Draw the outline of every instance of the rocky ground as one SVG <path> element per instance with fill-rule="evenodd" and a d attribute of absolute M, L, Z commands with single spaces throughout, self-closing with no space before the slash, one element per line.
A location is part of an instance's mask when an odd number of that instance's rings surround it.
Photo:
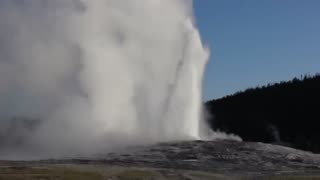
<path fill-rule="evenodd" d="M 113 153 L 99 155 L 95 157 L 60 160 L 26 161 L 0 161 L 0 179 L 23 179 L 27 178 L 32 179 L 71 179 L 264 179 L 320 179 L 320 155 L 285 147 L 274 145 L 260 143 L 228 141 L 191 141 L 187 142 L 163 143 L 157 145 L 141 147 L 130 148 L 130 150 Z"/>

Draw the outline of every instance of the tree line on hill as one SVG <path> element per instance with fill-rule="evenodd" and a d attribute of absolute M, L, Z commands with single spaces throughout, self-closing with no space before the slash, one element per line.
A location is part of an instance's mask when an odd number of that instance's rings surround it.
<path fill-rule="evenodd" d="M 209 101 L 205 104 L 207 111 L 212 115 L 208 119 L 209 124 L 214 130 L 218 130 L 239 135 L 245 141 L 256 141 L 270 143 L 280 144 L 314 152 L 320 153 L 320 74 L 313 76 L 308 75 L 299 78 L 295 78 L 291 81 L 272 84 L 265 86 L 248 89 L 220 99 Z"/>

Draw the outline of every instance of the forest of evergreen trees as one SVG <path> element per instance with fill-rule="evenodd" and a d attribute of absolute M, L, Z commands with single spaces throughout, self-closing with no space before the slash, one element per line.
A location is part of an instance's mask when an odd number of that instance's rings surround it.
<path fill-rule="evenodd" d="M 296 78 L 288 82 L 283 82 L 255 88 L 251 88 L 243 92 L 239 92 L 235 94 L 219 99 L 210 101 L 206 103 L 207 109 L 212 116 L 208 118 L 208 120 L 213 129 L 224 131 L 228 133 L 233 133 L 239 135 L 245 141 L 256 141 L 270 143 L 275 143 L 320 153 L 320 74 L 313 76 L 305 76 L 300 78 Z"/>

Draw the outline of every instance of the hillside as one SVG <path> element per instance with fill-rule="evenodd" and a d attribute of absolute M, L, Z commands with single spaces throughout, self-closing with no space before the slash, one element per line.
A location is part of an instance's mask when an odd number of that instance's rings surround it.
<path fill-rule="evenodd" d="M 210 101 L 206 103 L 207 109 L 212 116 L 208 120 L 213 129 L 236 134 L 242 137 L 246 141 L 256 141 L 270 143 L 282 144 L 298 148 L 320 153 L 320 143 L 319 139 L 320 135 L 319 125 L 320 119 L 320 74 L 312 77 L 308 76 L 297 78 L 287 82 L 283 82 L 261 87 L 253 88 L 219 99 Z"/>

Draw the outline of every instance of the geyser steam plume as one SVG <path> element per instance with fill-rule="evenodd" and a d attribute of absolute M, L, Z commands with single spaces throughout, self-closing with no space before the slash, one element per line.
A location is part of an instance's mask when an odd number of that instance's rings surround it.
<path fill-rule="evenodd" d="M 58 155 L 67 154 L 72 152 L 81 153 L 93 152 L 102 147 L 113 147 L 120 144 L 166 141 L 170 140 L 197 139 L 201 138 L 201 88 L 204 69 L 209 53 L 203 46 L 198 32 L 194 25 L 192 0 L 28 0 L 0 0 L 0 133 L 1 149 L 9 148 L 11 153 L 18 149 L 25 151 L 35 151 Z"/>

